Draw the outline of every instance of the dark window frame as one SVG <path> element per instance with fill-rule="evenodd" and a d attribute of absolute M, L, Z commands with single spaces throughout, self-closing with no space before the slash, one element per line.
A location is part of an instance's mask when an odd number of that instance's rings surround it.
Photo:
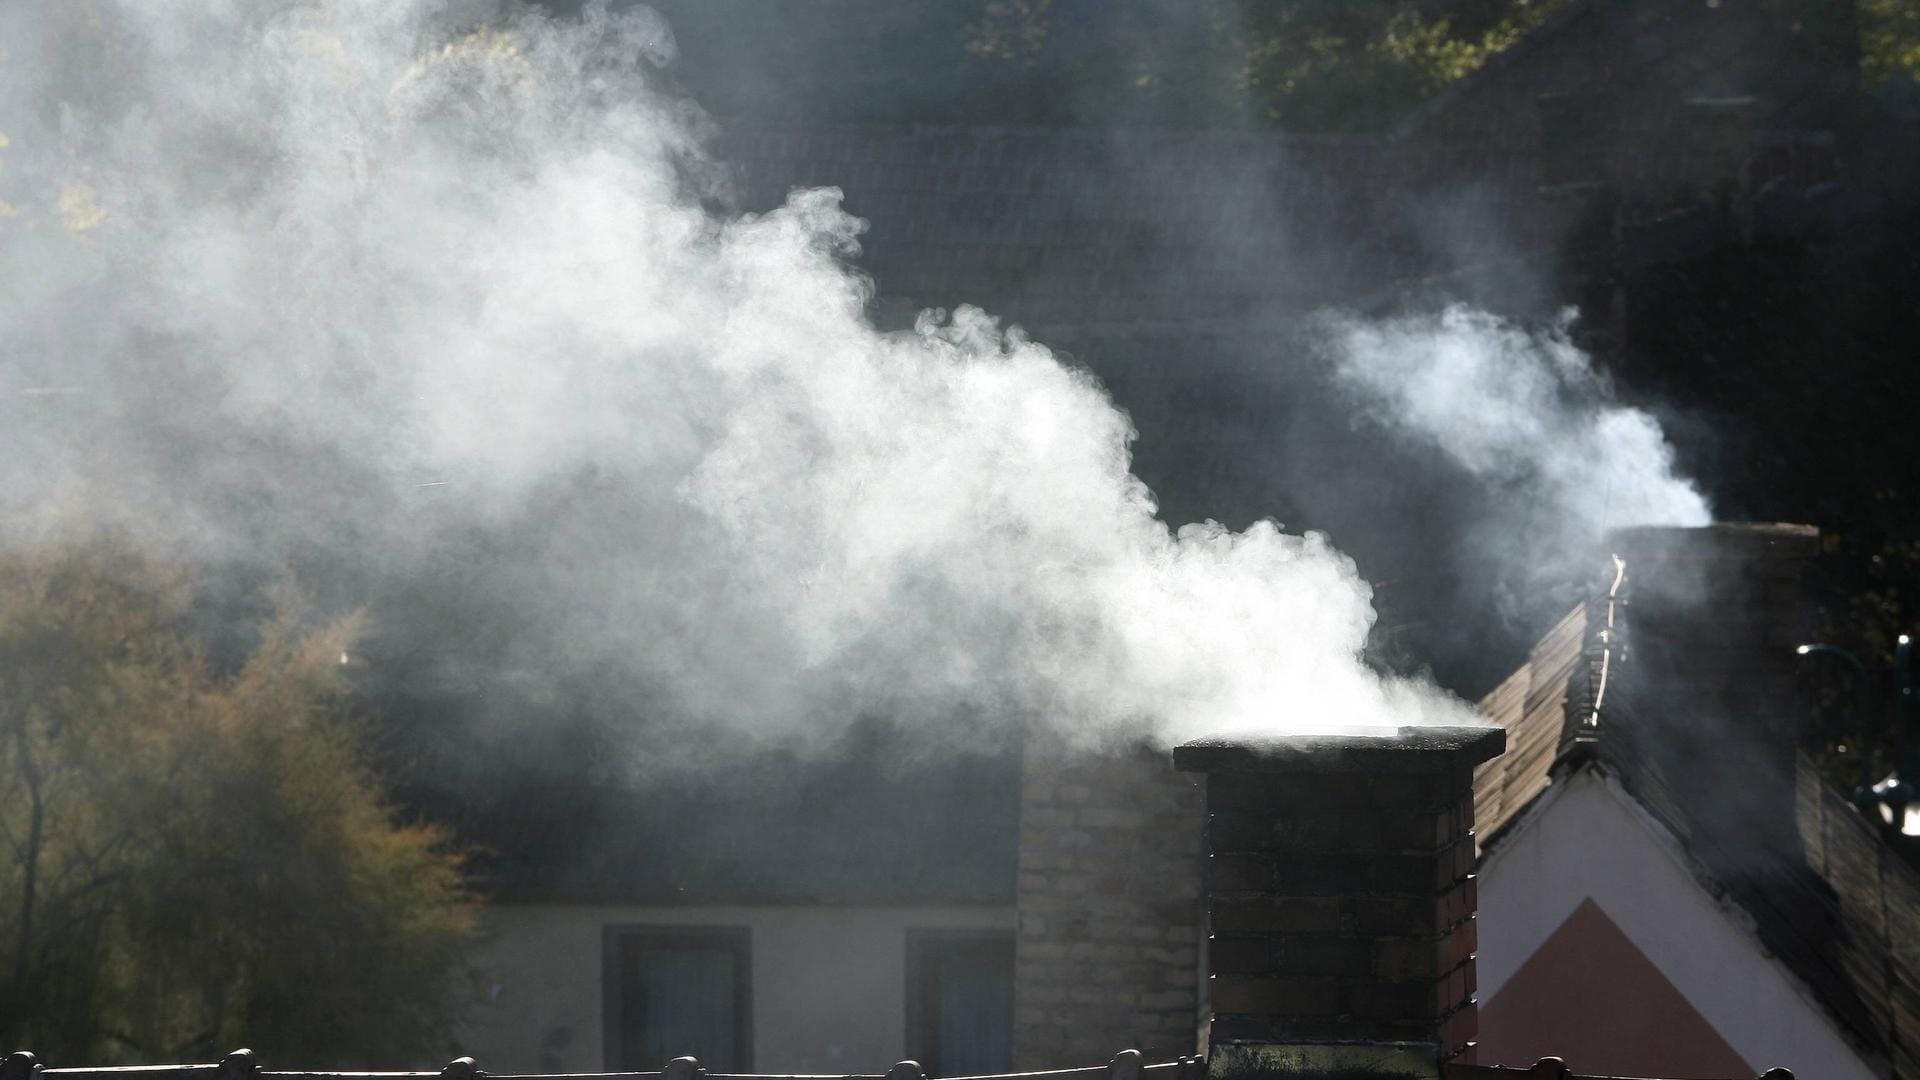
<path fill-rule="evenodd" d="M 905 999 L 905 1048 L 907 1057 L 917 1061 L 930 1076 L 940 1076 L 942 1065 L 933 1056 L 936 1026 L 933 1015 L 932 979 L 936 971 L 930 961 L 935 950 L 959 943 L 990 943 L 1006 947 L 1011 962 L 1015 960 L 1015 932 L 1012 928 L 981 927 L 977 928 L 909 928 L 906 932 Z M 1010 962 L 1010 976 L 1014 965 Z"/>
<path fill-rule="evenodd" d="M 724 947 L 732 952 L 734 963 L 735 1073 L 750 1073 L 753 1067 L 753 1046 L 751 928 L 746 926 L 690 925 L 651 923 L 621 923 L 602 926 L 603 1063 L 607 1071 L 655 1071 L 665 1066 L 666 1061 L 638 1063 L 629 1070 L 624 1055 L 625 1033 L 622 1029 L 622 950 L 630 942 L 660 946 Z"/>

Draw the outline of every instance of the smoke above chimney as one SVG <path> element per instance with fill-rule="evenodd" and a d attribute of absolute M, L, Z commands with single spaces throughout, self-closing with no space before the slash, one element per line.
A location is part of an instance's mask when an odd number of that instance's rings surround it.
<path fill-rule="evenodd" d="M 1501 553 L 1509 566 L 1501 586 L 1514 593 L 1583 584 L 1604 535 L 1624 526 L 1704 526 L 1712 520 L 1708 502 L 1692 480 L 1676 472 L 1673 448 L 1653 414 L 1617 401 L 1610 381 L 1568 337 L 1575 314 L 1568 310 L 1551 328 L 1530 329 L 1481 311 L 1455 305 L 1440 312 L 1369 321 L 1337 316 L 1321 320 L 1322 342 L 1336 382 L 1362 415 L 1407 443 L 1438 453 L 1481 484 L 1494 511 L 1480 542 Z"/>
<path fill-rule="evenodd" d="M 924 317 L 911 333 L 879 333 L 864 313 L 875 286 L 848 266 L 862 228 L 831 190 L 798 191 L 771 212 L 731 218 L 706 210 L 725 173 L 702 149 L 710 122 L 665 87 L 671 32 L 645 11 L 556 20 L 475 0 L 246 3 L 104 0 L 84 5 L 13 5 L 0 15 L 8 56 L 0 87 L 0 415 L 0 512 L 9 543 L 106 529 L 187 558 L 261 565 L 349 564 L 366 591 L 436 573 L 501 600 L 521 641 L 490 671 L 447 676 L 559 685 L 617 668 L 652 689 L 655 707 L 723 729 L 796 744 L 831 736 L 860 715 L 892 715 L 964 738 L 958 715 L 1035 717 L 1086 743 L 1149 735 L 1165 741 L 1223 729 L 1474 722 L 1470 709 L 1424 682 L 1377 674 L 1360 660 L 1373 616 L 1368 585 L 1326 537 L 1261 522 L 1239 533 L 1210 522 L 1170 527 L 1130 468 L 1131 423 L 1090 375 L 975 309 Z M 1353 329 L 1362 353 L 1390 358 L 1397 330 Z M 1543 449 L 1533 437 L 1496 439 L 1485 451 L 1496 463 Z M 451 651 L 483 631 L 476 622 L 440 628 Z M 1381 385 L 1429 376 L 1373 363 Z M 1484 404 L 1462 396 L 1440 431 Z"/>

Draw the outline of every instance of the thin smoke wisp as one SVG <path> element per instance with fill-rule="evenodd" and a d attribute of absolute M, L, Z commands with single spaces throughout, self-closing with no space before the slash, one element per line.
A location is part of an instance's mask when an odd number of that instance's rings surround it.
<path fill-rule="evenodd" d="M 1675 473 L 1673 449 L 1650 413 L 1615 402 L 1609 383 L 1567 336 L 1565 323 L 1544 333 L 1532 332 L 1492 315 L 1457 306 L 1435 315 L 1366 322 L 1350 319 L 1330 319 L 1337 381 L 1354 392 L 1364 410 L 1398 433 L 1441 452 L 1465 470 L 1491 484 L 1521 488 L 1533 499 L 1544 499 L 1572 530 L 1594 538 L 1623 525 L 1703 526 L 1711 520 L 1707 502 L 1693 482 Z"/>
<path fill-rule="evenodd" d="M 1709 504 L 1696 484 L 1676 470 L 1674 450 L 1654 415 L 1616 400 L 1610 381 L 1570 339 L 1571 311 L 1546 329 L 1527 328 L 1485 312 L 1457 306 L 1435 313 L 1368 321 L 1346 316 L 1325 318 L 1321 328 L 1335 383 L 1360 415 L 1415 449 L 1438 454 L 1472 479 L 1482 504 L 1478 520 L 1465 528 L 1459 542 L 1498 561 L 1491 598 L 1495 610 L 1516 625 L 1557 613 L 1597 582 L 1585 580 L 1604 563 L 1602 548 L 1608 532 L 1626 526 L 1701 526 L 1712 520 Z"/>

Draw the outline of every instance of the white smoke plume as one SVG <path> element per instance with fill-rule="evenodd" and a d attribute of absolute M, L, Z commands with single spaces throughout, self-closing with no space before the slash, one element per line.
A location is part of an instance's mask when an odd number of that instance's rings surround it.
<path fill-rule="evenodd" d="M 804 743 L 866 714 L 958 725 L 964 715 L 1019 715 L 1081 739 L 1472 720 L 1468 709 L 1424 683 L 1377 675 L 1360 658 L 1373 616 L 1367 584 L 1323 536 L 1164 523 L 1130 468 L 1131 424 L 1089 375 L 966 307 L 903 334 L 878 333 L 863 312 L 872 286 L 846 265 L 861 227 L 831 190 L 800 191 L 769 214 L 730 218 L 702 208 L 715 176 L 699 111 L 660 88 L 673 51 L 667 27 L 643 13 L 561 21 L 458 0 L 89 0 L 68 5 L 12 5 L 0 18 L 0 133 L 0 411 L 0 506 L 16 535 L 58 527 L 111 527 L 196 558 L 283 560 L 320 550 L 393 576 L 450 573 L 478 592 L 512 585 L 523 667 L 475 677 L 559 682 L 618 667 L 654 688 L 650 706 L 735 731 Z M 500 628 L 444 625 L 446 647 Z"/>
<path fill-rule="evenodd" d="M 1712 521 L 1708 503 L 1692 481 L 1676 473 L 1673 449 L 1653 415 L 1616 401 L 1610 382 L 1569 338 L 1571 312 L 1549 329 L 1531 330 L 1484 312 L 1455 306 L 1438 313 L 1372 321 L 1337 316 L 1324 322 L 1335 377 L 1368 416 L 1415 444 L 1436 450 L 1486 485 L 1498 509 L 1488 525 L 1507 534 L 1487 537 L 1516 566 L 1515 588 L 1537 588 L 1548 580 L 1576 581 L 1569 561 L 1592 560 L 1593 549 L 1610 529 L 1639 525 L 1700 526 Z"/>

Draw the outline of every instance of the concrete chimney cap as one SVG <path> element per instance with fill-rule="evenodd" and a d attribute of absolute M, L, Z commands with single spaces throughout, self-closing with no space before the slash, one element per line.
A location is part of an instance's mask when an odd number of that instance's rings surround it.
<path fill-rule="evenodd" d="M 1471 767 L 1501 754 L 1506 748 L 1506 730 L 1495 725 L 1478 726 L 1424 726 L 1381 729 L 1376 735 L 1352 732 L 1290 735 L 1209 737 L 1182 744 L 1173 750 L 1174 766 L 1188 772 L 1318 773 L 1376 773 L 1427 774 Z"/>

